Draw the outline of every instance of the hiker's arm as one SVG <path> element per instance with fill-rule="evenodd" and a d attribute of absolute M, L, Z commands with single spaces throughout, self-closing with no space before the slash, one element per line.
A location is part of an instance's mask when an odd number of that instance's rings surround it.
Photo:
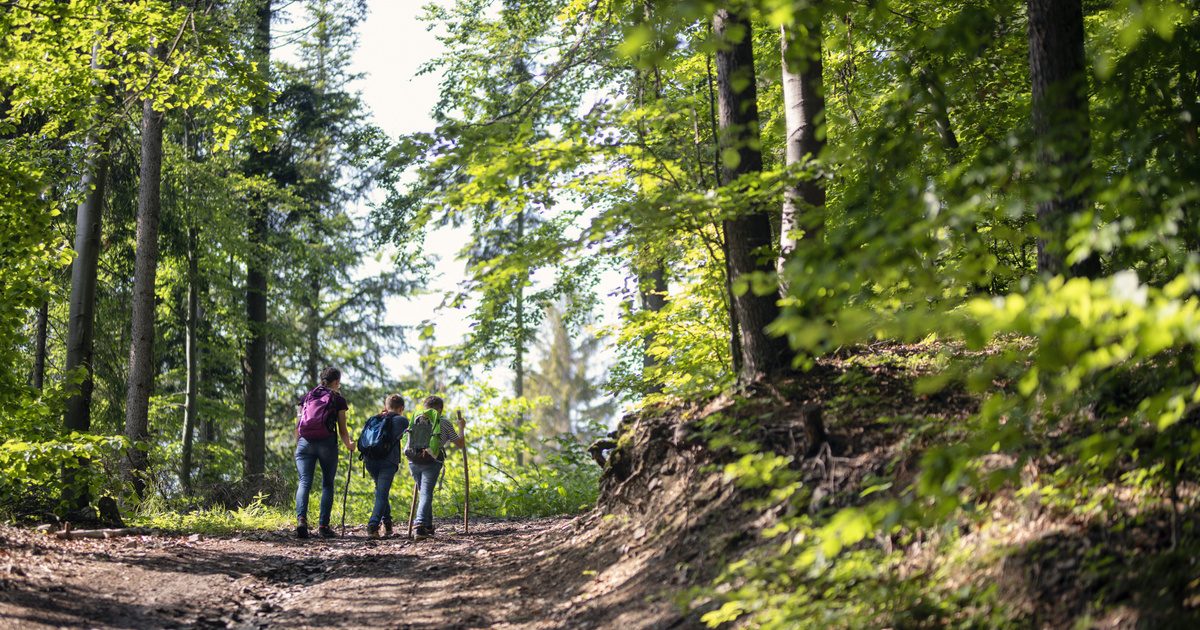
<path fill-rule="evenodd" d="M 338 425 L 341 438 L 348 451 L 353 452 L 355 448 L 354 444 L 351 440 L 347 427 L 346 410 L 338 410 Z"/>
<path fill-rule="evenodd" d="M 452 442 L 459 448 L 465 448 L 465 421 L 459 413 L 457 425 L 458 434 L 457 439 Z"/>

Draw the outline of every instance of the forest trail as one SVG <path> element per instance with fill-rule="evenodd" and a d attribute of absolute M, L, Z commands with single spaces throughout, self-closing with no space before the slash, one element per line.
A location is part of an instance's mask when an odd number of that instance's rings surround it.
<path fill-rule="evenodd" d="M 473 522 L 469 535 L 461 534 L 461 523 L 441 522 L 437 540 L 412 542 L 400 537 L 368 540 L 362 528 L 348 529 L 346 538 L 298 540 L 278 531 L 226 536 L 171 535 L 64 541 L 25 530 L 4 527 L 0 532 L 0 628 L 90 627 L 137 628 L 154 627 L 249 628 L 272 627 L 305 628 L 358 627 L 419 628 L 536 628 L 595 627 L 605 622 L 572 614 L 570 584 L 547 588 L 530 557 L 546 555 L 549 542 L 570 537 L 569 518 Z M 582 570 L 576 572 L 580 583 L 591 580 Z"/>

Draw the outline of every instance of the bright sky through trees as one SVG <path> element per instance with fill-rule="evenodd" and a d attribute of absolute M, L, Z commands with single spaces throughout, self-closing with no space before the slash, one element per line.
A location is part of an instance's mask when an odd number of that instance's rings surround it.
<path fill-rule="evenodd" d="M 443 47 L 427 23 L 419 19 L 425 3 L 370 0 L 367 18 L 358 26 L 359 44 L 353 55 L 352 72 L 362 75 L 358 87 L 375 123 L 391 138 L 434 129 L 434 122 L 430 115 L 438 99 L 441 72 L 419 73 L 421 66 L 440 53 Z M 436 344 L 441 345 L 460 343 L 469 329 L 470 306 L 458 309 L 437 309 L 446 293 L 456 290 L 464 278 L 465 262 L 457 256 L 469 237 L 466 229 L 442 228 L 432 232 L 426 242 L 426 251 L 438 257 L 426 291 L 420 295 L 392 299 L 388 322 L 413 328 L 430 319 L 436 323 Z M 363 253 L 363 274 L 375 273 L 390 260 L 396 249 L 389 245 L 378 255 L 365 247 Z M 400 356 L 384 359 L 394 375 L 417 366 L 418 348 L 412 347 Z M 307 26 L 288 9 L 284 9 L 279 29 L 284 33 L 297 31 Z M 511 369 L 498 364 L 490 371 L 494 384 L 503 385 L 512 379 Z M 604 274 L 600 289 L 607 292 L 623 282 L 618 273 Z M 617 315 L 616 306 L 607 304 L 597 316 L 601 322 L 613 322 Z M 282 59 L 291 61 L 295 55 L 294 46 L 283 46 L 279 52 Z M 598 363 L 611 361 L 611 347 L 604 346 Z M 363 218 L 370 210 L 364 202 L 354 213 Z M 534 278 L 537 283 L 552 282 L 548 273 Z M 382 192 L 376 189 L 369 199 L 378 201 Z M 410 345 L 417 343 L 414 334 L 407 337 Z"/>
<path fill-rule="evenodd" d="M 426 23 L 419 20 L 423 3 L 371 0 L 366 20 L 358 26 L 359 44 L 353 55 L 351 71 L 362 76 L 357 85 L 375 123 L 390 137 L 433 129 L 435 124 L 429 114 L 437 101 L 440 73 L 435 72 L 419 75 L 419 69 L 442 48 Z M 436 254 L 438 259 L 426 292 L 420 295 L 390 300 L 389 322 L 413 328 L 430 319 L 436 320 L 437 344 L 460 342 L 468 328 L 464 310 L 461 317 L 449 311 L 435 312 L 445 292 L 453 290 L 463 278 L 464 264 L 455 257 L 464 237 L 452 228 L 432 233 L 426 251 Z M 376 273 L 397 251 L 393 245 L 374 252 L 364 242 L 362 274 Z M 295 13 L 300 8 L 292 4 L 281 12 L 279 30 L 285 33 L 299 31 L 307 26 Z M 395 372 L 416 368 L 418 349 L 411 348 L 401 356 L 385 358 L 385 365 Z M 278 52 L 283 60 L 293 61 L 297 51 L 294 45 L 283 45 Z M 353 214 L 363 219 L 370 212 L 367 203 L 361 203 Z M 372 202 L 380 200 L 382 192 L 376 188 L 369 197 Z M 410 345 L 416 337 L 410 335 Z"/>

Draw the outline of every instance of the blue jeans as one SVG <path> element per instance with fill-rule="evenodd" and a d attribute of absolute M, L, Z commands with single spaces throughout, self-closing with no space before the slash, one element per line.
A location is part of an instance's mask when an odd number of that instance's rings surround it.
<path fill-rule="evenodd" d="M 372 478 L 375 484 L 374 507 L 370 518 L 368 522 L 369 526 L 376 526 L 382 521 L 389 523 L 393 521 L 389 499 L 391 487 L 399 465 L 382 459 L 375 459 L 365 458 L 364 462 L 366 471 Z"/>
<path fill-rule="evenodd" d="M 435 486 L 443 466 L 442 462 L 424 463 L 409 462 L 410 471 L 419 489 L 419 494 L 417 514 L 415 520 L 415 525 L 422 526 L 433 526 L 433 498 Z"/>
<path fill-rule="evenodd" d="M 296 496 L 296 510 L 297 518 L 307 520 L 308 502 L 316 465 L 320 463 L 322 475 L 322 489 L 319 507 L 319 525 L 325 526 L 329 525 L 334 500 L 336 472 L 338 460 L 338 441 L 336 435 L 324 439 L 308 440 L 302 437 L 298 441 L 294 456 L 298 470 L 299 480 Z"/>

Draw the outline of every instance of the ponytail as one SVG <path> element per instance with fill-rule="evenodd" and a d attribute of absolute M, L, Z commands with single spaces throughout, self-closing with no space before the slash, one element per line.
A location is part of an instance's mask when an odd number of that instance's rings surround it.
<path fill-rule="evenodd" d="M 341 373 L 337 368 L 327 367 L 320 374 L 319 379 L 321 385 L 327 387 L 333 383 L 333 382 L 340 381 Z"/>

